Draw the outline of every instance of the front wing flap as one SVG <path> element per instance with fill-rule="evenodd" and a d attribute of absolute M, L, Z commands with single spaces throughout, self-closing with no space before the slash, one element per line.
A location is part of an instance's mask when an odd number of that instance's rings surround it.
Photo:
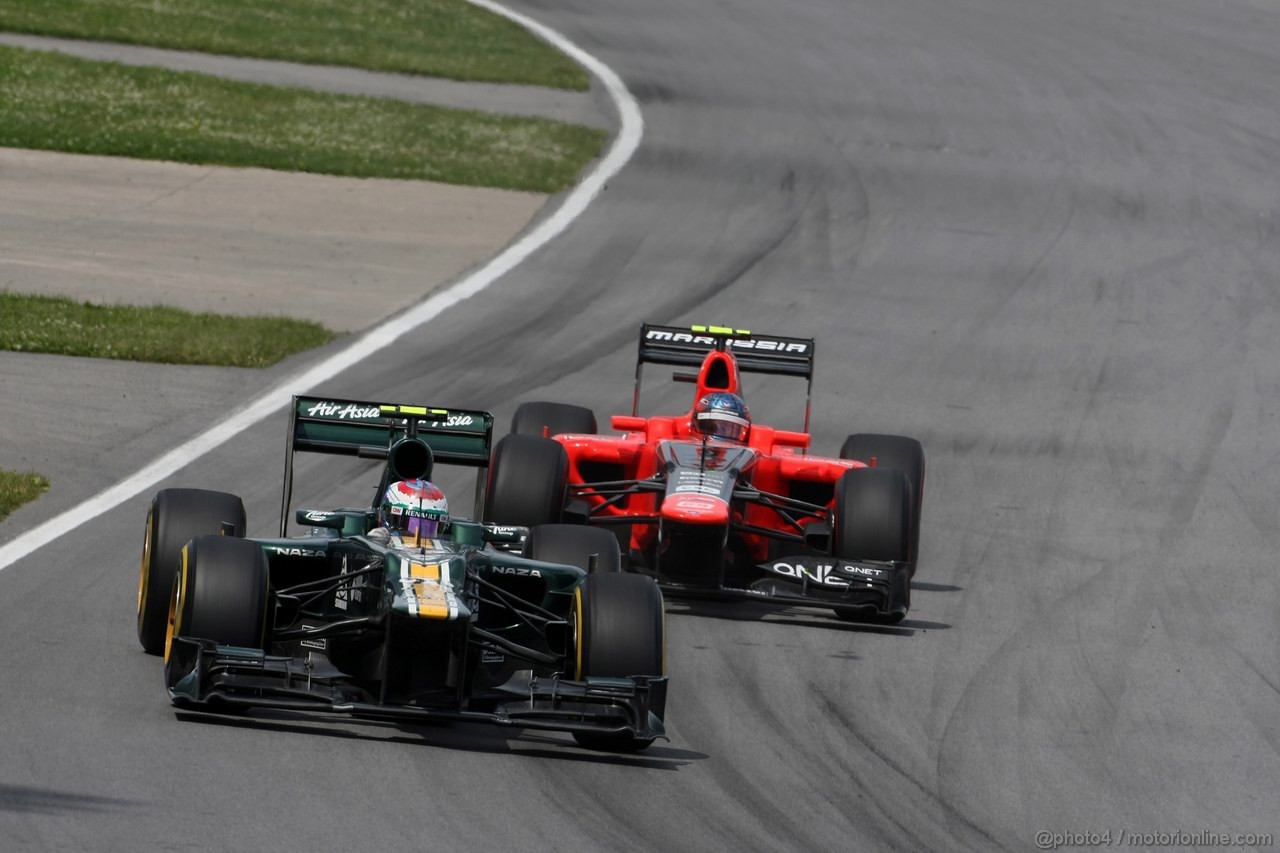
<path fill-rule="evenodd" d="M 755 566 L 767 576 L 737 585 L 729 578 L 713 586 L 679 583 L 664 577 L 655 578 L 664 592 L 679 597 L 749 600 L 783 606 L 827 606 L 878 621 L 896 621 L 906 616 L 910 602 L 910 572 L 907 563 L 852 562 L 826 557 L 803 556 L 778 558 Z"/>
<path fill-rule="evenodd" d="M 209 640 L 175 638 L 164 672 L 170 700 L 178 707 L 202 710 L 261 707 L 307 712 L 340 714 L 363 718 L 427 722 L 434 721 L 481 722 L 518 728 L 649 739 L 666 736 L 664 722 L 667 687 L 666 677 L 595 678 L 579 681 L 534 675 L 530 670 L 519 671 L 495 691 L 500 697 L 490 712 L 455 707 L 380 703 L 365 691 L 348 683 L 345 675 L 331 668 L 327 671 L 309 666 L 307 659 L 268 655 L 260 650 L 219 645 Z"/>

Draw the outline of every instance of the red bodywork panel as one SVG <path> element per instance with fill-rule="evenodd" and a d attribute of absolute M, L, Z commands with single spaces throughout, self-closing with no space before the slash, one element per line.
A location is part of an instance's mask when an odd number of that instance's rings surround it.
<path fill-rule="evenodd" d="M 554 437 L 567 451 L 569 462 L 568 481 L 571 487 L 608 481 L 645 480 L 658 473 L 657 445 L 664 440 L 702 442 L 692 425 L 692 404 L 689 411 L 677 416 L 642 417 L 617 415 L 610 420 L 613 429 L 623 434 L 618 436 L 563 434 Z M 607 497 L 589 494 L 580 497 L 593 508 L 593 518 L 644 518 L 633 524 L 631 548 L 643 551 L 651 545 L 657 535 L 656 517 L 683 524 L 721 526 L 731 523 L 794 533 L 798 532 L 769 507 L 748 504 L 744 513 L 715 497 L 700 494 L 667 496 L 655 491 L 640 491 L 606 507 Z M 798 488 L 805 496 L 821 494 L 828 508 L 832 503 L 830 488 L 847 469 L 865 467 L 860 461 L 806 455 L 811 435 L 752 424 L 746 445 L 758 453 L 758 458 L 739 480 L 765 493 L 794 497 Z M 715 350 L 707 354 L 698 375 L 694 402 L 710 391 L 740 392 L 738 369 L 733 354 Z M 765 560 L 769 541 L 762 535 L 747 533 L 742 535 L 754 559 Z"/>

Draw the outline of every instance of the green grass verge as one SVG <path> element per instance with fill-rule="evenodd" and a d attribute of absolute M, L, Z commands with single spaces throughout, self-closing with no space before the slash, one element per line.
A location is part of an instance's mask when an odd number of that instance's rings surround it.
<path fill-rule="evenodd" d="M 33 472 L 19 473 L 0 469 L 0 520 L 2 520 L 19 507 L 37 497 L 49 488 L 49 482 L 42 476 Z"/>
<path fill-rule="evenodd" d="M 244 317 L 190 312 L 168 307 L 107 306 L 76 302 L 66 298 L 0 293 L 0 349 L 16 351 L 176 364 L 193 364 L 255 368 L 269 366 L 292 354 L 324 344 L 335 334 L 317 323 L 281 317 Z"/>
<path fill-rule="evenodd" d="M 581 168 L 598 154 L 607 136 L 602 131 L 544 119 L 501 116 L 372 98 L 336 95 L 223 80 L 203 75 L 88 61 L 51 53 L 0 47 L 0 146 L 245 167 L 250 166 L 348 176 L 412 179 L 550 193 L 570 187 Z"/>
<path fill-rule="evenodd" d="M 198 51 L 423 74 L 463 80 L 533 84 L 576 90 L 588 88 L 588 77 L 578 65 L 513 22 L 459 0 L 164 0 L 20 0 L 0 4 L 0 29 L 55 36 L 103 40 Z"/>

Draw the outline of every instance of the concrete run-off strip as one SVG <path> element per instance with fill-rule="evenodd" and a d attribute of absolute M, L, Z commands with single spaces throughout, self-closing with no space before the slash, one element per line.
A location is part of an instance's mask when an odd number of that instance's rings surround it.
<path fill-rule="evenodd" d="M 316 321 L 338 331 L 358 331 L 403 308 L 492 255 L 527 225 L 547 199 L 540 194 L 412 181 L 347 178 L 256 169 L 240 169 L 0 148 L 0 291 L 65 296 L 101 304 L 167 304 L 195 311 L 245 315 L 286 315 Z"/>

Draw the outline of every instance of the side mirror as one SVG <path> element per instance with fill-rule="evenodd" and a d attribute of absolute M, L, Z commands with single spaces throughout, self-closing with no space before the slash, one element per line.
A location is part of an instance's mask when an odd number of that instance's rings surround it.
<path fill-rule="evenodd" d="M 490 544 L 512 546 L 517 549 L 522 548 L 529 531 L 527 527 L 486 523 L 481 525 L 483 541 Z"/>
<path fill-rule="evenodd" d="M 346 523 L 346 517 L 345 513 L 328 511 L 300 508 L 296 510 L 295 520 L 297 524 L 309 527 L 315 527 L 332 529 L 342 531 Z"/>
<path fill-rule="evenodd" d="M 485 541 L 483 525 L 475 522 L 451 521 L 452 538 L 455 543 L 464 546 L 481 547 Z"/>
<path fill-rule="evenodd" d="M 641 417 L 621 415 L 614 415 L 611 419 L 611 426 L 613 430 L 621 432 L 644 432 L 647 424 L 647 418 Z"/>

